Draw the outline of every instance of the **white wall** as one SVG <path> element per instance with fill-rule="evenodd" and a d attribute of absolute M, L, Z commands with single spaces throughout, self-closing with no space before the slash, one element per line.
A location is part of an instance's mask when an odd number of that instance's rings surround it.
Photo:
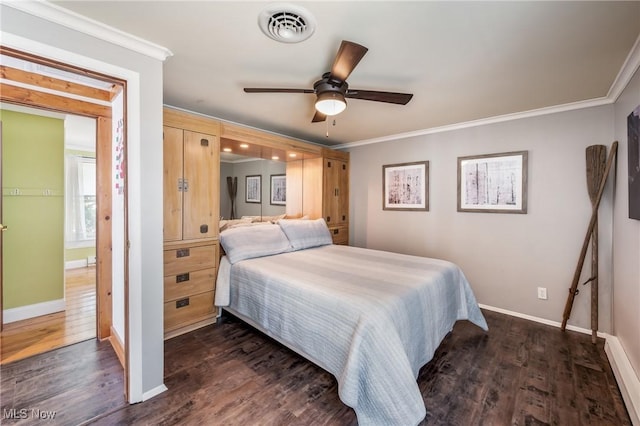
<path fill-rule="evenodd" d="M 149 397 L 163 389 L 163 340 L 162 213 L 162 168 L 162 62 L 157 55 L 145 55 L 72 29 L 76 27 L 88 28 L 93 27 L 61 13 L 45 2 L 0 3 L 0 25 L 3 45 L 122 78 L 127 79 L 128 169 L 128 206 L 130 251 L 129 256 L 129 303 L 130 397 L 133 402 Z M 18 8 L 26 8 L 29 12 L 23 12 Z M 46 20 L 36 16 L 47 16 Z"/>
<path fill-rule="evenodd" d="M 603 106 L 386 142 L 349 148 L 351 155 L 351 237 L 353 245 L 447 259 L 459 264 L 467 276 L 480 304 L 554 321 L 560 322 L 591 212 L 591 206 L 586 184 L 585 147 L 601 143 L 609 148 L 613 141 L 613 106 Z M 457 156 L 527 150 L 529 154 L 528 214 L 460 213 L 456 211 L 457 181 Z M 382 211 L 382 165 L 423 160 L 430 161 L 430 212 Z M 600 331 L 610 332 L 612 328 L 611 316 L 612 186 L 610 182 L 600 207 Z M 576 298 L 569 324 L 590 330 L 590 300 L 588 287 L 581 288 L 582 292 Z M 537 300 L 537 287 L 548 288 L 548 300 Z M 581 283 L 588 278 L 589 264 L 587 260 Z"/>
<path fill-rule="evenodd" d="M 617 182 L 615 202 L 614 230 L 614 282 L 613 303 L 614 333 L 618 338 L 640 383 L 640 221 L 629 219 L 628 210 L 628 154 L 627 117 L 640 103 L 640 71 L 636 71 L 635 76 L 618 99 L 615 105 L 615 136 L 619 143 L 619 150 L 617 166 Z"/>

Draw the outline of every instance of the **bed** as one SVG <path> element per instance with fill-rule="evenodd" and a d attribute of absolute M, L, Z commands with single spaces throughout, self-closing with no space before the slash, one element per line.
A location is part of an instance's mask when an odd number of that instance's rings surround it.
<path fill-rule="evenodd" d="M 333 244 L 325 222 L 320 220 L 281 220 L 276 224 L 228 229 L 219 235 L 226 254 L 220 262 L 215 300 L 216 304 L 297 352 L 336 377 L 340 399 L 355 410 L 359 425 L 416 425 L 426 416 L 425 405 L 416 381 L 420 368 L 430 361 L 443 338 L 450 332 L 456 320 L 469 320 L 484 330 L 488 328 L 468 281 L 459 267 L 448 261 Z"/>

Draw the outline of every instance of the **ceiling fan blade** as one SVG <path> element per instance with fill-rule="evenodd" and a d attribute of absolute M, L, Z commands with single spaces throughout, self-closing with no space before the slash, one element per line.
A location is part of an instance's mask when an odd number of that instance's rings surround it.
<path fill-rule="evenodd" d="M 312 120 L 312 123 L 318 122 L 322 122 L 326 120 L 327 116 L 318 111 L 316 111 Z"/>
<path fill-rule="evenodd" d="M 316 92 L 312 89 L 298 89 L 276 88 L 243 88 L 244 92 L 249 93 L 308 93 L 312 94 Z"/>
<path fill-rule="evenodd" d="M 374 91 L 349 89 L 344 97 L 349 98 L 389 103 L 406 105 L 412 98 L 413 94 L 390 92 Z"/>
<path fill-rule="evenodd" d="M 330 73 L 330 78 L 339 81 L 345 81 L 362 58 L 367 53 L 368 48 L 349 41 L 343 40 L 337 53 Z"/>

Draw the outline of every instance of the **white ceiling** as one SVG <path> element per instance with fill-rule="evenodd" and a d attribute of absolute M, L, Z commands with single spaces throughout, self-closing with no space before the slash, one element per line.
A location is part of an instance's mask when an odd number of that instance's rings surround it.
<path fill-rule="evenodd" d="M 294 44 L 280 43 L 267 38 L 258 27 L 258 15 L 271 3 L 258 1 L 180 1 L 54 1 L 58 5 L 169 49 L 174 53 L 164 64 L 164 100 L 166 104 L 302 139 L 330 145 L 354 142 L 419 131 L 482 119 L 606 97 L 640 35 L 640 1 L 496 2 L 421 2 L 364 1 L 344 2 L 318 1 L 291 2 L 306 9 L 315 17 L 317 28 L 308 40 Z M 325 123 L 312 123 L 314 94 L 246 94 L 242 87 L 310 88 L 330 68 L 341 40 L 351 40 L 370 49 L 347 80 L 351 89 L 392 91 L 414 93 L 413 99 L 405 106 L 350 99 L 346 111 Z"/>

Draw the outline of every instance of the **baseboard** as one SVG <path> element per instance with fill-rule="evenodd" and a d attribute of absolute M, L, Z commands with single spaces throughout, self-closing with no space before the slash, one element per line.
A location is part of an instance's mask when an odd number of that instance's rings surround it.
<path fill-rule="evenodd" d="M 29 305 L 3 310 L 3 323 L 5 324 L 49 314 L 64 311 L 66 307 L 65 300 L 63 299 L 49 301 L 30 305 Z"/>
<path fill-rule="evenodd" d="M 561 329 L 561 322 L 554 321 L 529 315 L 516 312 L 481 304 L 479 304 L 480 308 L 516 317 L 529 320 L 535 322 L 556 327 Z M 579 332 L 585 334 L 592 335 L 592 330 L 583 328 L 570 325 L 566 325 L 567 330 Z M 599 332 L 597 334 L 598 337 L 606 338 L 609 336 L 607 333 Z"/>
<path fill-rule="evenodd" d="M 605 350 L 614 374 L 633 425 L 640 426 L 640 379 L 636 374 L 618 338 L 614 336 L 608 336 L 605 345 Z"/>
<path fill-rule="evenodd" d="M 634 426 L 640 426 L 640 379 L 636 374 L 618 338 L 607 333 L 598 332 L 598 337 L 605 338 L 605 352 L 607 356 L 628 412 Z M 480 308 L 540 323 L 560 328 L 562 323 L 503 309 L 486 305 L 479 304 Z M 565 329 L 591 335 L 591 330 L 568 325 Z"/>
<path fill-rule="evenodd" d="M 124 345 L 121 338 L 116 331 L 113 326 L 111 326 L 109 340 L 123 368 L 125 368 L 125 354 Z"/>
<path fill-rule="evenodd" d="M 65 269 L 73 269 L 87 267 L 88 265 L 87 259 L 81 259 L 77 260 L 67 261 L 65 263 Z"/>
<path fill-rule="evenodd" d="M 163 384 L 155 388 L 143 393 L 142 396 L 142 402 L 143 402 L 156 396 L 163 392 L 168 390 L 168 388 Z"/>

